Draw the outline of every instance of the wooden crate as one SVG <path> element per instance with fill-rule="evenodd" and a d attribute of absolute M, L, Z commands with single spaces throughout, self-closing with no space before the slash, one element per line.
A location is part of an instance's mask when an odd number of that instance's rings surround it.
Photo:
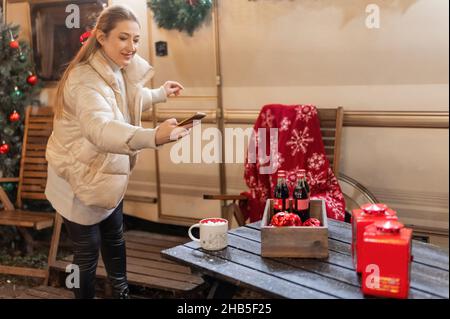
<path fill-rule="evenodd" d="M 310 216 L 319 219 L 322 225 L 321 227 L 306 227 L 301 226 L 279 227 L 268 226 L 273 215 L 273 200 L 268 198 L 261 224 L 261 255 L 264 257 L 288 257 L 311 258 L 328 258 L 328 227 L 325 202 L 322 200 L 310 200 Z"/>

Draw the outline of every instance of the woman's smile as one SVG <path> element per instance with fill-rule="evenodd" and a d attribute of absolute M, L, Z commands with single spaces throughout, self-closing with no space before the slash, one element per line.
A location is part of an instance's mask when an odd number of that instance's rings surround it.
<path fill-rule="evenodd" d="M 123 53 L 121 54 L 126 60 L 130 60 L 134 55 L 134 53 Z"/>

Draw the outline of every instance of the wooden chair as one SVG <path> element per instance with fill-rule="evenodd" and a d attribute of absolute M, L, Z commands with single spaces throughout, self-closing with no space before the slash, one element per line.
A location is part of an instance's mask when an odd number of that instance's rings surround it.
<path fill-rule="evenodd" d="M 67 267 L 71 262 L 72 255 L 62 260 L 56 260 L 63 220 L 60 214 L 26 211 L 22 209 L 23 199 L 46 199 L 45 190 L 47 175 L 47 162 L 45 158 L 46 145 L 53 128 L 53 113 L 51 107 L 31 107 L 26 109 L 25 128 L 20 173 L 18 178 L 0 178 L 0 182 L 19 182 L 16 209 L 0 186 L 0 199 L 6 209 L 0 211 L 0 225 L 6 225 L 33 228 L 39 230 L 53 226 L 53 232 L 48 257 L 48 265 L 46 269 L 15 267 L 0 265 L 0 273 L 43 278 L 45 287 L 49 282 L 50 270 L 55 270 L 65 273 Z M 127 245 L 127 261 L 128 277 L 130 284 L 169 291 L 175 294 L 190 294 L 203 287 L 204 281 L 200 276 L 191 273 L 190 267 L 177 265 L 173 262 L 163 259 L 160 255 L 160 251 L 186 242 L 184 238 L 133 231 L 125 233 Z M 101 278 L 107 277 L 104 265 L 100 259 L 96 275 Z M 131 200 L 143 200 L 127 195 L 124 199 Z M 40 287 L 41 292 L 48 293 L 48 288 Z M 147 202 L 155 203 L 156 199 L 146 199 Z"/>
<path fill-rule="evenodd" d="M 48 139 L 52 132 L 53 114 L 51 107 L 29 107 L 26 109 L 25 122 L 25 126 L 20 169 L 20 173 L 18 178 L 0 178 L 0 182 L 18 182 L 17 201 L 15 207 L 1 187 L 0 188 L 0 201 L 2 202 L 4 209 L 0 211 L 0 225 L 15 226 L 20 229 L 33 228 L 37 230 L 45 229 L 53 226 L 55 214 L 50 212 L 40 212 L 23 210 L 23 200 L 45 200 L 45 191 L 47 172 L 47 162 L 45 158 L 45 152 Z M 43 278 L 47 283 L 49 273 L 48 268 L 42 269 L 0 265 L 0 273 L 7 274 Z"/>
<path fill-rule="evenodd" d="M 341 147 L 341 143 L 344 111 L 342 106 L 337 108 L 328 108 L 318 109 L 318 113 L 320 121 L 321 132 L 326 154 L 336 178 L 339 178 L 339 162 Z M 203 198 L 207 200 L 220 200 L 224 202 L 225 206 L 224 218 L 231 220 L 233 216 L 234 216 L 239 226 L 245 225 L 245 218 L 239 207 L 237 201 L 247 200 L 245 196 L 237 194 L 230 195 L 226 194 L 213 195 L 211 194 L 204 194 Z M 228 204 L 229 200 L 232 202 Z"/>

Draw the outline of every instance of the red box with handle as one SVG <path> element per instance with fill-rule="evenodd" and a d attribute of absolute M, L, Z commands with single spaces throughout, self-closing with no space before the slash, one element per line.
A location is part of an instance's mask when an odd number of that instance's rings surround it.
<path fill-rule="evenodd" d="M 360 263 L 359 252 L 364 249 L 363 246 L 363 234 L 366 226 L 378 221 L 398 221 L 397 215 L 395 211 L 391 209 L 389 209 L 387 205 L 380 203 L 376 204 L 366 204 L 362 206 L 358 209 L 353 210 L 352 215 L 352 253 L 353 261 L 355 268 L 358 273 L 362 273 L 361 261 Z"/>

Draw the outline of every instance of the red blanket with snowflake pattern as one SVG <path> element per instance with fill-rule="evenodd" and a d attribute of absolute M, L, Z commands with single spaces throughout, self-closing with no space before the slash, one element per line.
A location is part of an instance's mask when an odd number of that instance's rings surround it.
<path fill-rule="evenodd" d="M 311 189 L 311 199 L 324 199 L 326 203 L 327 215 L 330 218 L 343 221 L 345 214 L 345 205 L 344 198 L 337 180 L 330 167 L 325 151 L 321 135 L 320 124 L 316 107 L 311 105 L 266 105 L 262 109 L 255 123 L 252 137 L 246 159 L 244 178 L 250 191 L 242 193 L 249 199 L 240 203 L 240 207 L 246 218 L 253 222 L 261 219 L 264 210 L 266 199 L 272 197 L 277 180 L 277 170 L 281 169 L 287 172 L 287 181 L 291 194 L 294 189 L 299 169 L 305 169 L 307 173 L 307 180 Z M 262 155 L 270 156 L 271 162 Z M 276 130 L 278 135 L 278 139 L 274 138 Z M 274 141 L 278 140 L 278 148 Z M 251 156 L 251 149 L 254 152 Z"/>

